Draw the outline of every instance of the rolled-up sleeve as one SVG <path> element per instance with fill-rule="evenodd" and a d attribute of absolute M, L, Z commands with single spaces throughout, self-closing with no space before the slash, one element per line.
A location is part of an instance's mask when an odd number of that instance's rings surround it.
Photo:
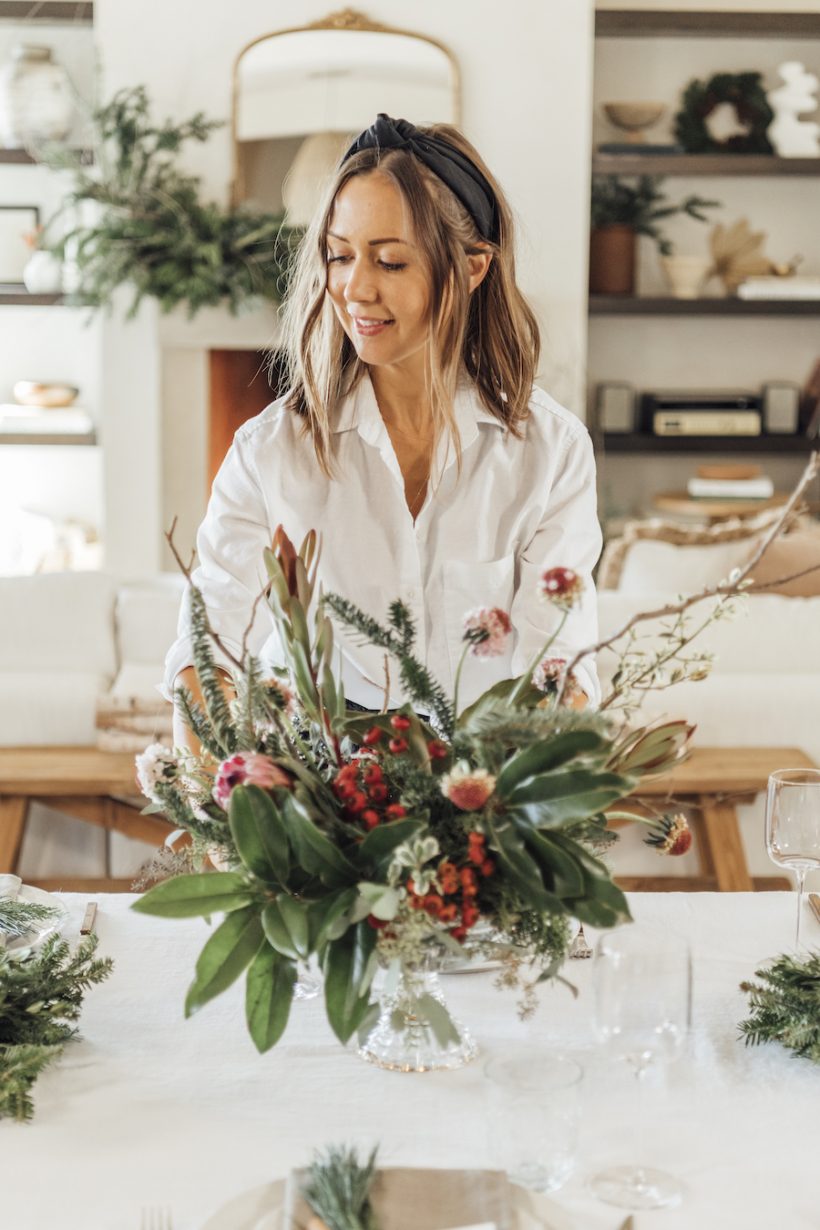
<path fill-rule="evenodd" d="M 202 592 L 211 626 L 231 654 L 240 657 L 244 638 L 248 652 L 257 656 L 274 629 L 271 611 L 264 600 L 257 603 L 252 627 L 245 638 L 256 600 L 267 583 L 262 551 L 271 545 L 271 528 L 269 515 L 251 450 L 251 442 L 238 433 L 215 479 L 206 514 L 197 535 L 197 566 L 192 575 L 192 583 Z M 178 623 L 178 635 L 167 654 L 161 690 L 166 699 L 173 699 L 174 682 L 180 671 L 193 663 L 190 629 L 190 591 L 189 587 L 183 596 Z M 216 662 L 230 671 L 233 665 L 227 655 L 214 646 Z"/>
<path fill-rule="evenodd" d="M 593 646 L 597 640 L 597 608 L 592 572 L 601 552 L 602 536 L 597 514 L 597 498 L 594 454 L 589 433 L 583 430 L 569 441 L 558 467 L 543 519 L 519 559 L 519 571 L 511 615 L 518 637 L 512 661 L 514 675 L 523 672 L 560 621 L 561 612 L 539 595 L 539 579 L 544 570 L 558 566 L 574 569 L 584 581 L 581 603 L 572 609 L 559 636 L 548 649 L 548 656 L 571 659 L 581 650 Z M 600 702 L 601 692 L 594 655 L 581 659 L 576 668 L 576 678 L 594 707 Z"/>

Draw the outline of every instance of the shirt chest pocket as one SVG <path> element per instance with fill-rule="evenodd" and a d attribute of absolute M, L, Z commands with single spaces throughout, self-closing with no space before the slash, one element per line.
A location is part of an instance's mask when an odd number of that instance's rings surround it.
<path fill-rule="evenodd" d="M 510 554 L 493 561 L 485 562 L 445 561 L 443 567 L 444 614 L 451 671 L 455 672 L 463 647 L 464 618 L 467 613 L 481 607 L 499 607 L 509 615 L 514 594 L 515 574 L 515 555 Z M 500 677 L 508 675 L 508 654 L 495 661 L 506 663 Z M 490 660 L 481 664 L 486 678 Z"/>

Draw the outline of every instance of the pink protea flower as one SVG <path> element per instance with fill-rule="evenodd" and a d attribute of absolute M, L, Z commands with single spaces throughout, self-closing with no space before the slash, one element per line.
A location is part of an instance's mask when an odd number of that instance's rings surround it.
<path fill-rule="evenodd" d="M 646 844 L 654 846 L 660 854 L 675 856 L 679 856 L 688 852 L 692 843 L 692 834 L 685 815 L 680 813 L 663 816 L 648 837 L 644 839 Z"/>
<path fill-rule="evenodd" d="M 471 643 L 471 653 L 477 657 L 496 657 L 504 653 L 508 636 L 512 630 L 512 624 L 506 612 L 499 608 L 479 608 L 468 613 L 464 618 L 465 633 L 462 639 Z"/>
<path fill-rule="evenodd" d="M 539 591 L 541 596 L 566 612 L 579 603 L 584 587 L 582 579 L 573 569 L 558 566 L 548 569 L 542 573 L 539 583 Z"/>
<path fill-rule="evenodd" d="M 493 793 L 496 780 L 494 776 L 484 769 L 474 769 L 465 761 L 459 761 L 452 770 L 441 777 L 441 788 L 443 795 L 459 808 L 465 811 L 479 810 Z"/>
<path fill-rule="evenodd" d="M 536 667 L 532 676 L 532 684 L 541 691 L 550 696 L 556 695 L 563 683 L 567 665 L 567 659 L 558 657 L 544 658 Z M 564 689 L 563 698 L 563 703 L 568 703 L 583 693 L 578 683 L 574 672 L 572 672 Z"/>
<path fill-rule="evenodd" d="M 221 764 L 217 772 L 213 794 L 214 799 L 223 809 L 227 810 L 232 792 L 239 785 L 255 785 L 265 789 L 276 787 L 292 788 L 292 778 L 268 756 L 253 752 L 241 752 L 233 755 Z"/>

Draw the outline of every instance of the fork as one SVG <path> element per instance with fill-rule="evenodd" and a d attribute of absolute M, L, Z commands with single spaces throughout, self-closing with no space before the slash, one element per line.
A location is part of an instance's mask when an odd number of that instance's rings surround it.
<path fill-rule="evenodd" d="M 587 942 L 582 924 L 579 924 L 579 928 L 577 933 L 570 945 L 568 954 L 571 959 L 583 959 L 590 958 L 593 954 L 593 949 Z"/>
<path fill-rule="evenodd" d="M 155 1206 L 141 1208 L 140 1230 L 173 1230 L 171 1214 L 169 1207 L 162 1208 Z"/>

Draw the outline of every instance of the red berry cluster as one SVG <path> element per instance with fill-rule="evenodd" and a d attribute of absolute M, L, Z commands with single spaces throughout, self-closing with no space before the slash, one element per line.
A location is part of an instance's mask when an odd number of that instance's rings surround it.
<path fill-rule="evenodd" d="M 403 733 L 411 727 L 411 721 L 403 715 L 397 714 L 390 718 L 390 725 L 397 734 L 388 740 L 387 749 L 391 754 L 400 755 L 409 750 L 409 744 Z M 373 726 L 366 731 L 362 740 L 363 744 L 372 753 L 377 755 L 384 751 L 382 741 L 386 733 L 383 729 L 377 726 Z M 438 760 L 446 758 L 449 754 L 448 747 L 438 740 L 430 740 L 427 745 L 427 750 L 431 760 Z"/>
<path fill-rule="evenodd" d="M 484 836 L 477 832 L 470 832 L 468 840 L 467 862 L 460 867 L 450 860 L 443 860 L 438 866 L 438 876 L 441 892 L 416 893 L 413 879 L 406 882 L 411 908 L 423 910 L 439 922 L 448 925 L 449 933 L 457 940 L 462 941 L 478 920 L 480 913 L 476 900 L 479 890 L 479 874 L 486 877 L 494 873 L 495 867 L 493 860 L 486 855 Z"/>
<path fill-rule="evenodd" d="M 381 767 L 371 759 L 352 759 L 341 768 L 332 780 L 331 788 L 341 803 L 344 817 L 351 822 L 360 821 L 368 831 L 381 822 L 395 820 L 406 816 L 406 810 L 401 804 L 389 801 L 389 793 L 387 785 L 384 781 Z"/>

